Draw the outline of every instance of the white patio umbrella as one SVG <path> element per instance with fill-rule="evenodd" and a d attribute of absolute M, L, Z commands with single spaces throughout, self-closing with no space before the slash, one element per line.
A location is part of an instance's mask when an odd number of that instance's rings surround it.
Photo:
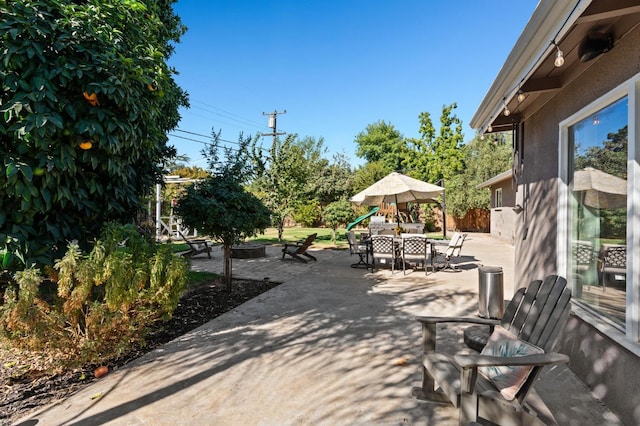
<path fill-rule="evenodd" d="M 587 167 L 584 169 L 575 171 L 573 179 L 573 191 L 582 193 L 584 205 L 594 208 L 607 209 L 624 208 L 627 204 L 627 181 L 623 179 L 591 167 Z"/>
<path fill-rule="evenodd" d="M 439 186 L 415 179 L 400 173 L 394 172 L 386 176 L 352 197 L 349 201 L 360 205 L 362 204 L 371 206 L 378 205 L 382 203 L 396 203 L 396 212 L 398 203 L 413 202 L 425 202 L 432 201 L 444 192 L 444 188 Z M 399 218 L 397 212 L 396 216 L 399 224 Z"/>

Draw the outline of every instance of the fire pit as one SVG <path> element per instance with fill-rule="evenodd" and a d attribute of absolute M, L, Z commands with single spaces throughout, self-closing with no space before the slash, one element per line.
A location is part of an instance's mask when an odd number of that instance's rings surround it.
<path fill-rule="evenodd" d="M 245 259 L 265 257 L 266 256 L 265 249 L 265 245 L 261 244 L 251 243 L 247 243 L 245 244 L 241 244 L 236 246 L 232 246 L 231 253 L 231 258 Z"/>

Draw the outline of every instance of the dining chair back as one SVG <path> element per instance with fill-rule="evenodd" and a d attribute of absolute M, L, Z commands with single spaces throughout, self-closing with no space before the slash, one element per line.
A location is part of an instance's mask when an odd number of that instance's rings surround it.
<path fill-rule="evenodd" d="M 398 250 L 393 236 L 385 235 L 373 235 L 371 238 L 372 270 L 375 271 L 377 261 L 384 262 L 388 261 L 391 263 L 392 273 L 393 275 L 395 268 L 395 264 L 398 258 Z"/>
<path fill-rule="evenodd" d="M 425 276 L 427 273 L 427 260 L 430 253 L 428 241 L 425 236 L 420 236 L 413 234 L 415 235 L 404 237 L 402 239 L 402 247 L 401 252 L 402 256 L 403 272 L 406 276 L 406 265 L 411 263 L 422 264 L 425 271 Z"/>

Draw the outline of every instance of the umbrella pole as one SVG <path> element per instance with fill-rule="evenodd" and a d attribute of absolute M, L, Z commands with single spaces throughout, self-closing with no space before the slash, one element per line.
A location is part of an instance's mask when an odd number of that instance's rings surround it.
<path fill-rule="evenodd" d="M 437 184 L 441 184 L 443 189 L 442 194 L 442 202 L 441 204 L 443 217 L 442 222 L 443 220 L 443 238 L 446 239 L 446 229 L 447 231 L 446 222 L 446 214 L 447 216 L 446 209 L 445 192 L 444 185 L 445 187 L 445 182 L 444 177 L 437 182 Z"/>
<path fill-rule="evenodd" d="M 397 227 L 400 228 L 400 221 L 399 210 L 397 198 L 397 194 L 396 193 L 395 197 L 396 213 Z"/>

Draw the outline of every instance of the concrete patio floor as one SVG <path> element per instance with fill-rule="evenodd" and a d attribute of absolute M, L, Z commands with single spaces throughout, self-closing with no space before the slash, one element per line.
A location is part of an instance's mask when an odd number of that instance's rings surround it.
<path fill-rule="evenodd" d="M 366 425 L 457 425 L 457 412 L 452 406 L 419 401 L 411 396 L 412 387 L 420 385 L 420 325 L 413 319 L 415 315 L 473 315 L 477 314 L 478 264 L 504 267 L 505 297 L 513 295 L 513 247 L 486 234 L 470 234 L 456 263 L 462 271 L 457 273 L 438 272 L 425 275 L 422 269 L 405 275 L 400 271 L 392 275 L 390 270 L 369 271 L 349 267 L 356 261 L 347 251 L 319 250 L 314 253 L 319 261 L 304 264 L 291 260 L 281 261 L 279 247 L 267 247 L 267 258 L 234 260 L 234 276 L 283 282 L 279 286 L 140 358 L 125 368 L 115 371 L 68 398 L 34 412 L 17 424 L 60 425 L 139 425 Z M 544 371 L 536 387 L 559 425 L 622 424 L 565 366 Z M 192 268 L 219 272 L 222 267 L 221 252 L 214 250 L 212 260 L 203 255 L 194 258 Z"/>

